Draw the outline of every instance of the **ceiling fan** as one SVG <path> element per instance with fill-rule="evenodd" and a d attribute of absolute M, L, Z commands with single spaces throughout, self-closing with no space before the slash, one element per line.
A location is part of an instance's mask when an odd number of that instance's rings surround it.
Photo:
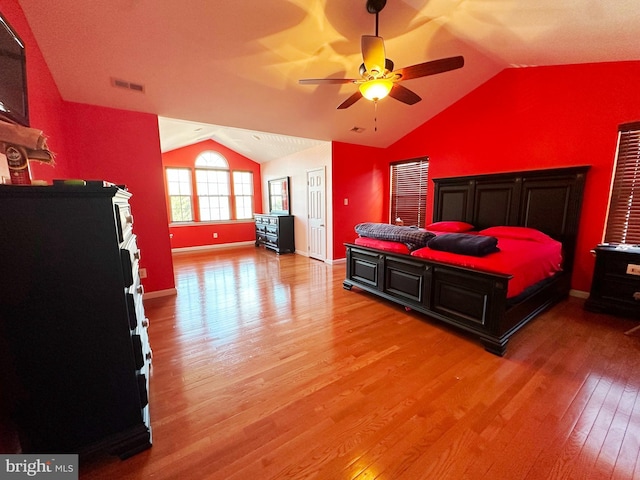
<path fill-rule="evenodd" d="M 387 95 L 408 105 L 412 105 L 420 101 L 421 97 L 398 82 L 433 75 L 460 68 L 464 65 L 464 58 L 460 56 L 444 58 L 426 62 L 394 70 L 394 62 L 386 57 L 383 38 L 378 35 L 378 14 L 386 4 L 386 0 L 367 0 L 366 7 L 368 12 L 376 15 L 375 35 L 363 35 L 361 41 L 363 61 L 360 67 L 359 72 L 362 78 L 356 79 L 339 79 L 335 78 L 313 79 L 302 79 L 298 82 L 303 85 L 320 84 L 338 84 L 353 83 L 360 88 L 337 107 L 339 109 L 346 109 L 363 97 L 375 102 L 387 96 Z"/>

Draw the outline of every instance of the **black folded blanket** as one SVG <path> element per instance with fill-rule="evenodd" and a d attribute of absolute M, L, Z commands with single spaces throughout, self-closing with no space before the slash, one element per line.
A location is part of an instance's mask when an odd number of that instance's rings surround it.
<path fill-rule="evenodd" d="M 409 249 L 412 250 L 426 246 L 429 240 L 434 237 L 433 233 L 413 227 L 397 226 L 389 224 L 375 223 L 362 223 L 355 226 L 355 231 L 362 237 L 367 237 L 380 240 L 400 242 L 406 244 Z"/>
<path fill-rule="evenodd" d="M 450 233 L 436 236 L 428 242 L 428 247 L 435 250 L 445 251 L 458 254 L 480 257 L 499 251 L 497 246 L 498 240 L 496 237 L 481 235 L 475 235 L 460 233 Z"/>

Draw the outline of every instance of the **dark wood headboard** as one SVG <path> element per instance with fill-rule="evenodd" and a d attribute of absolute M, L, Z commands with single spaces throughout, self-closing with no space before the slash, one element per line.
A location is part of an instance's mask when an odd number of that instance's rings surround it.
<path fill-rule="evenodd" d="M 578 226 L 586 176 L 589 166 L 574 167 L 435 179 L 433 221 L 456 220 L 468 222 L 480 230 L 491 226 L 504 225 L 523 226 L 537 229 L 562 242 L 565 254 L 565 271 L 571 271 L 573 263 Z"/>

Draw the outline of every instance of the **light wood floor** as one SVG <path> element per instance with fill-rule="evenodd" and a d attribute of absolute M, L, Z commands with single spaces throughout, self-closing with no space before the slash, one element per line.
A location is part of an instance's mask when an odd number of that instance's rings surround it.
<path fill-rule="evenodd" d="M 297 255 L 277 255 L 263 249 L 248 248 L 175 256 L 175 270 L 178 295 L 145 302 L 154 354 L 150 395 L 154 447 L 125 461 L 110 457 L 97 457 L 81 464 L 81 479 L 366 479 L 623 479 L 640 478 L 640 336 L 625 336 L 623 332 L 636 324 L 633 320 L 585 312 L 580 299 L 570 298 L 536 319 L 513 337 L 503 359 L 486 352 L 476 339 L 358 290 L 343 291 L 344 265 L 331 266 Z"/>

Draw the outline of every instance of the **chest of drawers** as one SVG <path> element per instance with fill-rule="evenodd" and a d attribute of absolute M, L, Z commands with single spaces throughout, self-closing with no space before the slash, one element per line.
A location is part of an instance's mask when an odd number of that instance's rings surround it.
<path fill-rule="evenodd" d="M 272 250 L 279 254 L 288 252 L 291 253 L 295 252 L 294 237 L 294 217 L 290 215 L 279 215 L 255 214 L 256 240 L 256 247 L 263 246 Z"/>
<path fill-rule="evenodd" d="M 100 182 L 92 182 L 86 186 L 0 186 L 0 246 L 2 270 L 0 277 L 0 342 L 8 351 L 0 368 L 11 373 L 2 378 L 14 380 L 0 387 L 4 400 L 0 404 L 9 409 L 3 416 L 13 418 L 24 453 L 82 453 L 102 449 L 125 458 L 149 447 L 151 442 L 148 396 L 148 386 L 151 356 L 138 267 L 140 257 L 127 190 Z"/>

